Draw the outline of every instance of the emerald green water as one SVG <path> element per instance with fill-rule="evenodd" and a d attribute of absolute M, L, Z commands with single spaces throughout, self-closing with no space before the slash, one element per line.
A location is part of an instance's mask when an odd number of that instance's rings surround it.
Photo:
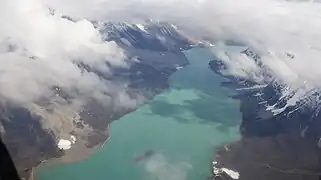
<path fill-rule="evenodd" d="M 141 107 L 136 111 L 125 116 L 119 120 L 112 123 L 110 127 L 111 138 L 103 148 L 86 160 L 78 163 L 39 170 L 36 175 L 38 180 L 155 180 L 205 180 L 210 174 L 210 165 L 216 148 L 227 142 L 232 141 L 239 138 L 239 134 L 238 129 L 241 117 L 239 110 L 239 102 L 226 96 L 234 93 L 220 86 L 223 79 L 211 71 L 208 67 L 208 62 L 213 59 L 213 55 L 207 49 L 195 48 L 184 53 L 192 64 L 178 71 L 170 77 L 171 89 L 155 97 L 153 101 Z M 153 150 L 156 154 L 139 163 L 134 162 L 134 158 L 149 150 Z"/>

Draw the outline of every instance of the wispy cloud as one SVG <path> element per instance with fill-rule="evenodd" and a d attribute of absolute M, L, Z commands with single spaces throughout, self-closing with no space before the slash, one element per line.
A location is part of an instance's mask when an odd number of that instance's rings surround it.
<path fill-rule="evenodd" d="M 186 180 L 187 175 L 188 171 L 193 167 L 187 163 L 180 163 L 170 162 L 166 159 L 164 155 L 160 154 L 155 154 L 155 155 L 149 158 L 144 164 L 146 172 L 150 175 L 151 179 L 166 180 Z"/>

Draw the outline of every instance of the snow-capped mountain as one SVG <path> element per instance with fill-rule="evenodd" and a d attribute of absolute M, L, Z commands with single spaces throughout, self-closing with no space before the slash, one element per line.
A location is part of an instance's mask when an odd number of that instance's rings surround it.
<path fill-rule="evenodd" d="M 290 131 L 294 129 L 299 132 L 304 130 L 304 133 L 319 126 L 310 127 L 321 122 L 321 117 L 319 113 L 321 107 L 319 103 L 319 92 L 315 89 L 308 91 L 298 89 L 294 91 L 289 85 L 279 83 L 277 80 L 273 79 L 273 76 L 269 68 L 265 66 L 259 54 L 250 48 L 244 47 L 245 50 L 239 51 L 241 53 L 252 59 L 261 70 L 253 76 L 261 76 L 265 81 L 258 82 L 251 78 L 252 73 L 245 78 L 231 75 L 232 74 L 226 75 L 225 71 L 226 71 L 228 65 L 225 61 L 218 59 L 214 60 L 209 63 L 210 68 L 217 73 L 229 79 L 229 82 L 226 82 L 222 85 L 231 87 L 237 90 L 237 95 L 233 97 L 239 99 L 242 101 L 241 110 L 243 113 L 243 134 L 256 136 L 260 135 L 264 136 L 269 135 L 273 135 Z M 287 53 L 286 55 L 291 59 L 295 58 L 294 55 Z M 317 136 L 321 133 L 316 133 L 312 136 Z"/>
<path fill-rule="evenodd" d="M 104 37 L 106 41 L 113 41 L 117 42 L 120 46 L 133 46 L 131 47 L 142 49 L 154 51 L 158 51 L 181 50 L 189 48 L 190 44 L 186 38 L 179 34 L 177 27 L 171 24 L 163 22 L 156 22 L 150 21 L 145 24 L 116 23 L 108 22 L 100 25 L 100 30 Z"/>

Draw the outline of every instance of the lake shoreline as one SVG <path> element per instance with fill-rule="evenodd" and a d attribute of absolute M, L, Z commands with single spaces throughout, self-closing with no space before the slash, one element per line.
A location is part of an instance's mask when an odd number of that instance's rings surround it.
<path fill-rule="evenodd" d="M 320 137 L 320 121 L 317 120 L 318 116 L 311 116 L 313 110 L 308 108 L 297 111 L 293 111 L 298 107 L 288 107 L 278 114 L 274 114 L 266 108 L 265 104 L 260 102 L 276 101 L 279 99 L 278 92 L 274 86 L 269 84 L 252 90 L 252 91 L 242 91 L 232 98 L 240 100 L 240 111 L 242 114 L 242 122 L 240 128 L 241 136 L 241 140 L 226 144 L 226 148 L 220 148 L 212 160 L 217 163 L 212 165 L 212 169 L 225 167 L 239 173 L 239 180 L 268 180 L 272 179 L 277 180 L 319 180 L 321 176 L 320 168 L 321 164 L 321 159 L 320 148 L 318 144 Z M 234 77 L 224 76 L 221 71 L 224 66 L 220 61 L 215 60 L 210 62 L 210 66 L 213 72 L 229 79 L 228 83 L 223 84 L 233 89 L 245 87 L 245 88 L 255 86 L 254 82 L 242 81 Z M 232 180 L 233 178 L 221 172 L 215 171 L 213 174 L 215 180 Z"/>
<path fill-rule="evenodd" d="M 113 138 L 110 138 L 101 145 L 97 154 L 97 152 L 83 163 L 77 163 L 77 167 L 67 166 L 55 168 L 46 172 L 43 179 L 59 179 L 60 172 L 69 173 L 71 178 L 76 176 L 84 179 L 91 176 L 90 171 L 85 174 L 78 175 L 74 174 L 77 168 L 86 168 L 82 171 L 86 171 L 92 165 L 96 166 L 95 173 L 99 180 L 100 175 L 104 178 L 109 177 L 112 179 L 123 179 L 126 174 L 118 174 L 116 169 L 125 168 L 128 172 L 127 176 L 131 176 L 134 179 L 141 179 L 139 174 L 135 174 L 137 164 L 133 164 L 134 158 L 148 150 L 154 150 L 161 153 L 169 162 L 181 164 L 190 164 L 194 167 L 185 178 L 192 179 L 207 178 L 211 172 L 208 163 L 211 162 L 213 149 L 217 149 L 223 144 L 229 142 L 238 137 L 238 121 L 237 106 L 238 102 L 231 100 L 226 100 L 226 90 L 219 88 L 219 82 L 223 80 L 210 71 L 207 62 L 211 59 L 212 55 L 208 50 L 200 50 L 196 49 L 191 52 L 185 52 L 187 57 L 192 58 L 193 63 L 191 63 L 170 76 L 170 88 L 166 89 L 161 93 L 157 95 L 150 101 L 129 114 L 122 116 L 121 120 L 115 120 L 109 132 Z M 100 167 L 104 167 L 102 171 L 99 171 Z M 221 111 L 227 111 L 230 113 L 225 113 Z M 205 51 L 208 55 L 203 55 Z M 203 108 L 208 106 L 213 108 Z M 236 115 L 230 112 L 236 112 Z M 226 119 L 231 122 L 225 122 Z"/>
<path fill-rule="evenodd" d="M 108 124 L 106 132 L 108 135 L 105 140 L 101 142 L 101 144 L 91 148 L 83 147 L 79 150 L 74 150 L 74 144 L 72 147 L 72 152 L 70 152 L 71 150 L 64 151 L 68 153 L 63 156 L 59 157 L 58 158 L 54 157 L 50 159 L 40 162 L 40 164 L 30 170 L 31 171 L 29 180 L 37 180 L 35 174 L 37 174 L 37 170 L 41 169 L 42 168 L 49 168 L 58 166 L 62 165 L 66 165 L 75 163 L 80 162 L 85 160 L 95 153 L 103 148 L 111 138 L 111 134 L 109 132 L 110 124 L 134 112 L 139 109 L 139 108 L 145 104 L 147 104 L 152 101 L 154 97 L 167 91 L 170 90 L 170 86 L 168 86 L 163 89 L 149 98 L 144 103 L 133 109 L 118 117 L 117 119 L 113 120 Z M 177 68 L 168 78 L 168 80 L 169 80 L 171 76 L 181 69 L 181 68 Z M 80 158 L 70 158 L 69 156 L 73 157 L 74 156 L 80 156 Z M 181 67 L 184 68 L 189 65 L 188 61 L 187 60 L 187 64 L 185 66 Z M 79 143 L 82 144 L 84 143 Z"/>

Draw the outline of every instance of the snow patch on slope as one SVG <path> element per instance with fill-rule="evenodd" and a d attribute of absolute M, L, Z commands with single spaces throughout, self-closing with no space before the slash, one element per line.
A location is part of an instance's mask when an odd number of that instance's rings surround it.
<path fill-rule="evenodd" d="M 67 150 L 71 148 L 71 141 L 63 139 L 60 139 L 58 143 L 58 148 L 63 150 Z"/>
<path fill-rule="evenodd" d="M 70 140 L 62 139 L 60 139 L 57 145 L 59 149 L 66 150 L 70 149 L 72 146 L 73 143 L 74 145 L 76 141 L 76 137 L 73 135 L 71 135 L 70 138 Z"/>

